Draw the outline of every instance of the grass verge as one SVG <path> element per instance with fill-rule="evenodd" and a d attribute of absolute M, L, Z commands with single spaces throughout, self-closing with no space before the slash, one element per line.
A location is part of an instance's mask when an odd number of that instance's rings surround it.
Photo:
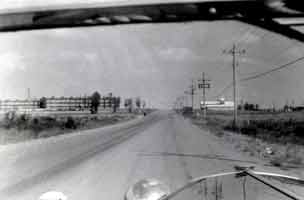
<path fill-rule="evenodd" d="M 283 169 L 296 168 L 304 168 L 304 140 L 302 128 L 304 122 L 298 117 L 299 113 L 297 113 L 297 119 L 289 118 L 274 118 L 268 119 L 264 116 L 260 117 L 256 116 L 249 120 L 247 119 L 238 123 L 238 129 L 236 130 L 232 128 L 232 124 L 231 117 L 216 115 L 209 115 L 206 122 L 201 117 L 195 116 L 190 117 L 191 121 L 196 125 L 204 129 L 208 129 L 212 133 L 223 139 L 226 142 L 230 143 L 238 150 L 250 156 L 260 157 L 260 159 L 268 161 L 269 165 L 279 167 Z"/>
<path fill-rule="evenodd" d="M 50 137 L 64 134 L 71 133 L 77 130 L 83 130 L 96 128 L 118 123 L 124 121 L 129 120 L 134 118 L 136 116 L 133 114 L 104 114 L 96 115 L 74 116 L 41 116 L 31 117 L 30 115 L 22 114 L 20 115 L 5 117 L 4 120 L 0 122 L 0 144 L 4 144 L 15 143 L 33 139 Z"/>

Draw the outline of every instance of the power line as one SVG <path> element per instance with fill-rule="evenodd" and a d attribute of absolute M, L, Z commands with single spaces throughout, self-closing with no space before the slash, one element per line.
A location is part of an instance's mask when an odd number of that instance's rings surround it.
<path fill-rule="evenodd" d="M 238 46 L 242 43 L 245 43 L 246 44 L 250 38 L 250 34 L 254 35 L 258 30 L 255 28 L 253 28 L 249 27 L 249 29 L 244 35 L 242 39 L 241 37 L 241 41 L 240 39 L 237 44 Z"/>
<path fill-rule="evenodd" d="M 211 98 L 217 98 L 223 94 L 226 90 L 230 89 L 233 85 L 233 83 L 231 82 L 228 84 L 220 90 L 221 91 L 216 94 L 218 95 L 215 95 Z"/>
<path fill-rule="evenodd" d="M 277 36 L 277 34 L 275 34 L 269 31 L 254 27 L 250 26 L 248 26 L 247 29 L 246 28 L 243 34 L 240 34 L 244 36 L 239 37 L 239 40 L 234 42 L 235 43 L 238 45 L 242 44 L 240 43 L 245 43 L 250 39 L 249 35 L 252 34 L 257 34 L 260 39 L 261 40 L 265 39 L 268 35 L 272 36 L 275 35 Z M 275 57 L 278 56 L 282 54 L 286 51 L 293 47 L 294 46 L 292 43 L 291 45 L 286 48 L 285 48 L 276 55 L 275 54 Z M 269 38 L 274 41 L 271 43 L 277 44 L 281 42 L 276 42 L 276 40 L 280 40 L 283 38 L 279 37 L 273 37 Z M 261 35 L 258 34 L 260 30 L 265 32 L 261 32 Z M 296 41 L 290 41 L 293 43 Z M 274 56 L 272 56 L 270 57 L 274 57 Z"/>
<path fill-rule="evenodd" d="M 255 75 L 240 79 L 241 82 L 245 82 L 251 80 L 256 79 L 271 73 L 277 71 L 278 71 L 284 68 L 289 67 L 289 66 L 298 62 L 304 60 L 304 56 L 297 59 L 283 65 L 272 69 L 265 72 L 260 73 Z M 233 84 L 231 82 L 228 84 L 215 95 L 212 97 L 218 97 L 223 94 L 226 90 L 231 88 Z"/>
<path fill-rule="evenodd" d="M 296 47 L 298 45 L 296 44 L 292 41 L 291 40 L 292 43 L 286 47 L 282 49 L 279 53 L 276 54 L 271 56 L 272 57 L 266 60 L 269 60 L 274 57 L 279 57 L 280 56 L 292 48 Z"/>
<path fill-rule="evenodd" d="M 232 40 L 232 44 L 239 44 L 242 39 L 243 41 L 243 39 L 247 34 L 250 30 L 251 28 L 252 27 L 248 26 L 244 28 L 239 28 L 239 31 L 242 33 L 238 34 L 238 36 L 233 39 Z M 230 45 L 231 46 L 232 45 L 230 43 L 229 46 L 222 49 L 228 49 Z"/>
<path fill-rule="evenodd" d="M 237 42 L 239 46 L 242 42 L 243 43 L 247 44 L 246 43 L 250 38 L 250 34 L 257 35 L 255 36 L 259 37 L 261 41 L 262 40 L 269 35 L 273 35 L 273 33 L 268 31 L 263 30 L 259 28 L 252 28 L 249 26 L 248 30 L 240 40 Z M 285 48 L 276 55 L 270 57 L 275 57 L 280 55 L 284 53 L 286 51 L 290 49 L 290 48 L 294 46 L 292 45 Z M 274 44 L 278 44 L 281 43 L 276 41 L 276 40 L 280 40 L 283 38 L 274 37 L 269 38 L 274 41 L 271 42 Z M 261 30 L 266 32 L 260 32 L 261 31 Z M 262 34 L 258 34 L 259 32 Z"/>
<path fill-rule="evenodd" d="M 251 32 L 251 27 L 249 26 L 248 25 L 246 29 L 245 27 L 245 31 L 241 34 L 243 36 L 240 36 L 238 40 L 233 42 L 233 43 L 238 45 L 243 41 L 241 40 L 245 40 L 243 39 L 247 37 L 249 32 Z"/>
<path fill-rule="evenodd" d="M 272 69 L 265 72 L 260 73 L 255 75 L 240 79 L 241 82 L 242 80 L 242 82 L 251 80 L 256 79 L 269 74 L 273 72 L 278 71 L 284 68 L 289 67 L 289 66 L 294 64 L 302 60 L 304 60 L 304 56 L 302 57 L 301 57 L 295 60 L 289 62 L 285 64 L 278 67 Z"/>
<path fill-rule="evenodd" d="M 239 39 L 232 42 L 234 44 L 240 44 L 244 39 L 247 35 L 248 38 L 248 33 L 251 32 L 252 27 L 248 26 L 244 28 L 240 28 L 241 33 L 240 33 L 238 37 Z M 222 95 L 225 91 L 233 86 L 233 84 L 231 81 L 230 83 L 226 85 L 223 89 L 219 90 L 221 91 L 217 93 L 218 94 L 211 97 L 213 98 L 217 98 Z"/>

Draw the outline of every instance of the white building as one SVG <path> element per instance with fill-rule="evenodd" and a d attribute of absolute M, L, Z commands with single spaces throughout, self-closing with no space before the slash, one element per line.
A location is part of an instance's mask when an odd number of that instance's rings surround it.
<path fill-rule="evenodd" d="M 223 98 L 221 98 L 215 101 L 206 101 L 206 102 L 205 106 L 203 101 L 201 101 L 200 106 L 201 109 L 204 110 L 202 109 L 215 110 L 226 111 L 233 110 L 234 108 L 234 102 L 232 101 L 227 101 Z"/>

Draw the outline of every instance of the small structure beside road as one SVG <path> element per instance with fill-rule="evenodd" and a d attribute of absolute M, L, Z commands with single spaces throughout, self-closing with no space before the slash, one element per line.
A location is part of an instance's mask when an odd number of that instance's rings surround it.
<path fill-rule="evenodd" d="M 208 110 L 212 110 L 225 111 L 229 111 L 234 109 L 234 102 L 232 101 L 227 101 L 223 98 L 221 98 L 215 101 L 207 101 L 206 100 L 205 105 L 203 101 L 200 102 L 200 106 L 201 110 L 207 109 Z"/>

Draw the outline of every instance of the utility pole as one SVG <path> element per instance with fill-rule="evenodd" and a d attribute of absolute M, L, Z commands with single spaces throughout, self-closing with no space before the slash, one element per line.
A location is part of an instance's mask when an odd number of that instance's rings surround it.
<path fill-rule="evenodd" d="M 191 103 L 192 107 L 192 112 L 194 109 L 194 95 L 195 89 L 194 80 L 192 80 L 192 83 L 190 87 L 191 91 L 191 99 L 192 105 Z"/>
<path fill-rule="evenodd" d="M 194 108 L 194 97 L 196 88 L 195 87 L 194 81 L 192 78 L 192 84 L 190 86 L 190 91 L 185 91 L 185 94 L 190 94 L 191 96 L 191 107 L 193 112 Z"/>
<path fill-rule="evenodd" d="M 209 89 L 210 87 L 210 83 L 208 82 L 212 80 L 207 80 L 205 77 L 205 72 L 203 72 L 202 75 L 202 79 L 197 80 L 199 81 L 198 87 L 199 89 L 203 89 L 203 116 L 205 120 L 206 118 L 206 113 L 207 109 L 206 104 L 206 89 Z"/>
<path fill-rule="evenodd" d="M 237 49 L 236 45 L 234 43 L 232 48 L 233 49 L 231 49 L 227 51 L 224 50 L 224 53 L 231 54 L 233 59 L 232 61 L 233 73 L 233 94 L 234 108 L 234 112 L 233 127 L 236 128 L 237 126 L 237 106 L 238 108 L 237 101 L 237 90 L 236 81 L 237 77 L 236 72 L 236 68 L 237 64 L 236 60 L 236 56 L 239 55 L 245 54 L 245 50 L 243 50 Z"/>

